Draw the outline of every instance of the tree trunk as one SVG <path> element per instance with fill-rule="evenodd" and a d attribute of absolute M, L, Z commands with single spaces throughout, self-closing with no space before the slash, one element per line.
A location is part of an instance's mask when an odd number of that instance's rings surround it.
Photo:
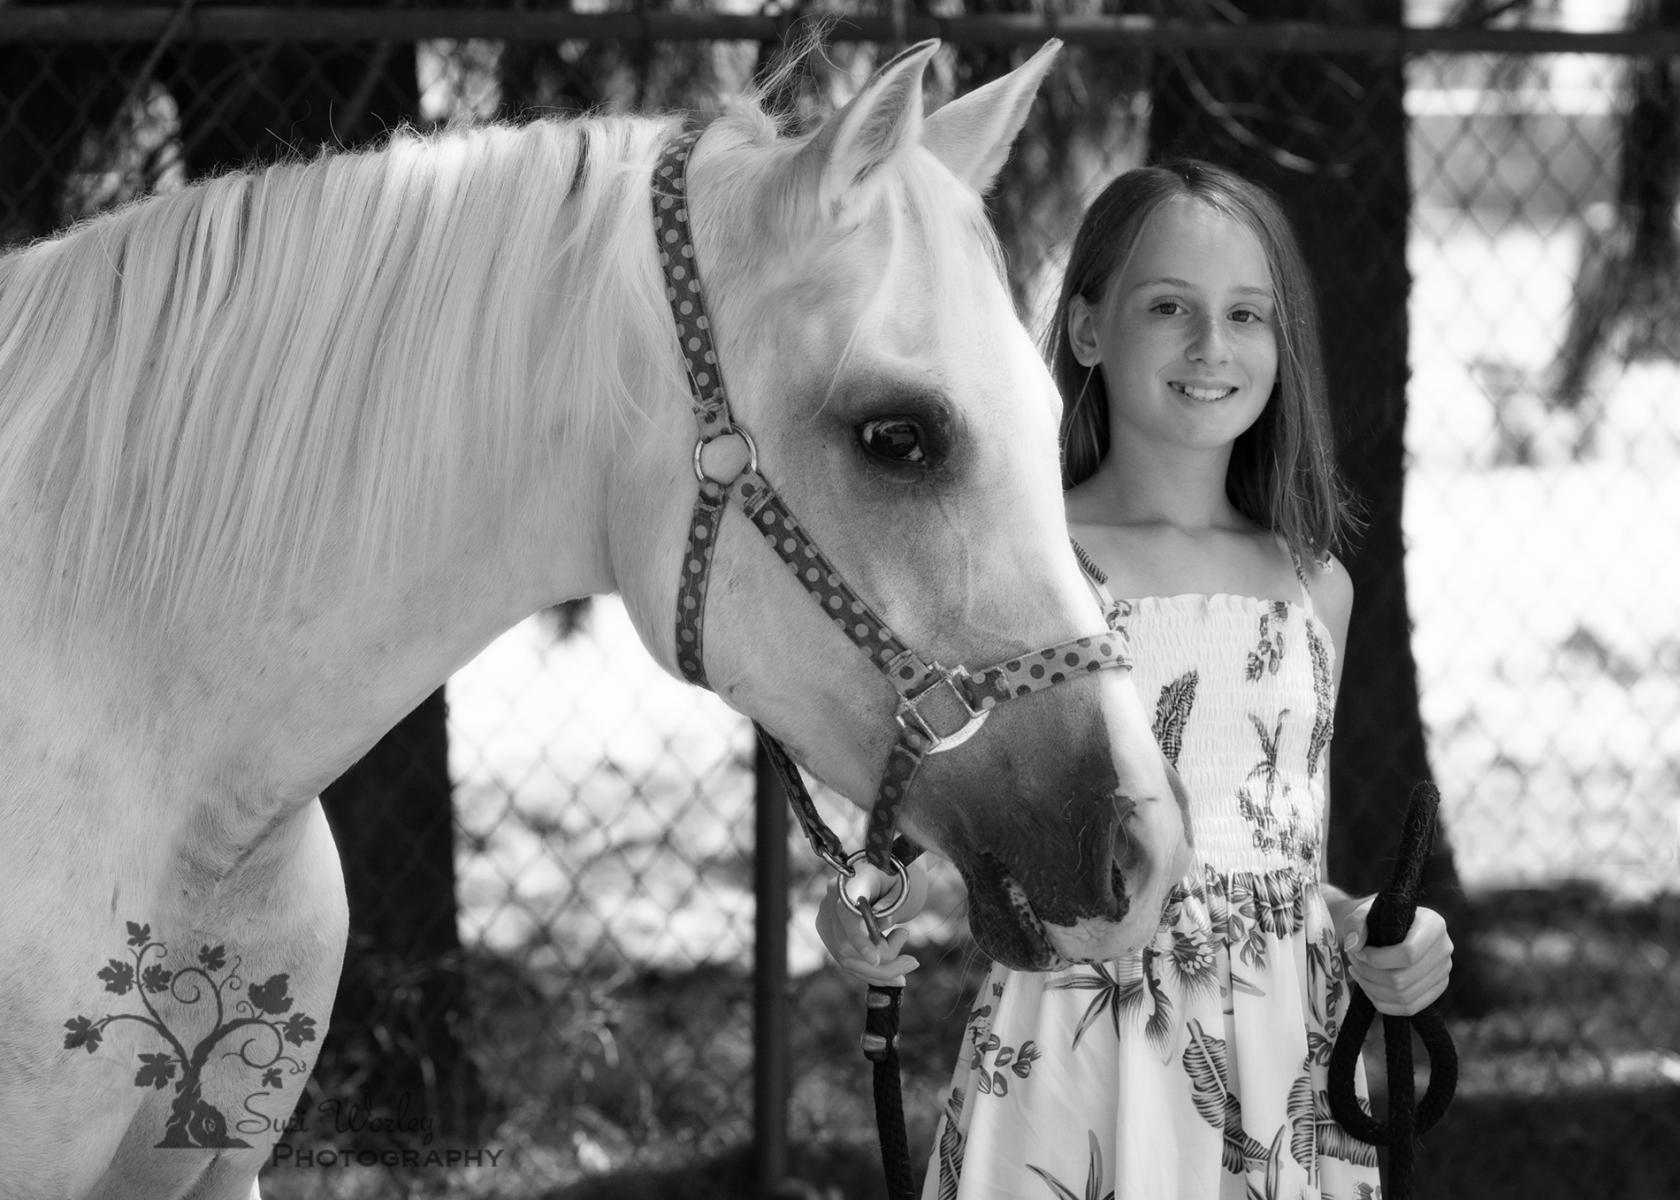
<path fill-rule="evenodd" d="M 429 1115 L 441 1137 L 471 1140 L 487 1115 L 487 1100 L 475 1063 L 465 1052 L 460 1034 L 466 1011 L 466 969 L 458 934 L 455 897 L 454 830 L 444 690 L 437 690 L 385 736 L 364 758 L 326 789 L 322 798 L 343 861 L 350 913 L 350 940 L 343 974 L 312 1090 L 380 1114 Z"/>
<path fill-rule="evenodd" d="M 1402 524 L 1408 289 L 1406 254 L 1410 202 L 1402 63 L 1375 57 L 1188 53 L 1168 57 L 1153 82 L 1149 140 L 1152 160 L 1186 154 L 1221 163 L 1269 187 L 1281 197 L 1296 226 L 1320 293 L 1328 378 L 1341 466 L 1365 506 L 1368 528 L 1345 560 L 1356 590 L 1335 727 L 1328 859 L 1331 879 L 1354 892 L 1375 892 L 1388 882 L 1403 816 L 1414 787 L 1430 779 L 1407 602 Z M 1458 1004 L 1480 1005 L 1469 942 L 1469 918 L 1444 827 L 1425 873 L 1424 902 L 1445 914 L 1459 947 L 1452 991 Z M 1348 21 L 1346 6 L 1297 0 L 1284 4 L 1248 0 L 1242 7 L 1256 18 Z M 1399 25 L 1400 0 L 1363 0 L 1356 6 L 1366 24 Z"/>

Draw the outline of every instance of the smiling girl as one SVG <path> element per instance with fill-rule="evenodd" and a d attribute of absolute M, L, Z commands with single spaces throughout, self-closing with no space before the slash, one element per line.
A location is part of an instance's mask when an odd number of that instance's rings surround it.
<path fill-rule="evenodd" d="M 1350 521 L 1334 466 L 1312 287 L 1288 219 L 1265 189 L 1206 163 L 1182 161 L 1122 174 L 1092 202 L 1078 231 L 1049 335 L 1050 364 L 1067 403 L 1063 419 L 1065 503 L 1074 536 L 1127 601 L 1137 683 L 1155 713 L 1155 735 L 1187 785 L 1197 863 L 1173 893 L 1153 942 L 1129 958 L 1025 974 L 994 967 L 976 999 L 925 1185 L 925 1198 L 1114 1197 L 1125 1200 L 1371 1199 L 1379 1194 L 1375 1151 L 1345 1134 L 1328 1114 L 1326 1068 L 1353 976 L 1382 1012 L 1415 1013 L 1442 994 L 1451 970 L 1451 943 L 1440 915 L 1422 908 L 1401 946 L 1366 947 L 1367 897 L 1356 900 L 1323 880 L 1329 738 L 1353 591 L 1331 552 Z M 915 965 L 897 939 L 877 948 L 829 898 L 818 920 L 827 944 L 852 974 L 883 984 Z"/>

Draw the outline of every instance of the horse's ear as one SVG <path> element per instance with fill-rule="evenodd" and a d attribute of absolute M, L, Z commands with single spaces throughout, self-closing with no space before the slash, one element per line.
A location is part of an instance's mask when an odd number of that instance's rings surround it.
<path fill-rule="evenodd" d="M 848 212 L 857 212 L 871 177 L 883 165 L 917 144 L 922 124 L 922 79 L 927 64 L 940 43 L 928 39 L 903 51 L 878 68 L 862 91 L 828 120 L 797 156 L 796 167 L 801 176 L 814 177 L 819 208 L 827 216 L 844 218 Z"/>
<path fill-rule="evenodd" d="M 1044 77 L 1063 43 L 1052 38 L 1019 68 L 947 104 L 928 117 L 922 143 L 954 173 L 983 194 L 988 190 L 1005 162 Z"/>

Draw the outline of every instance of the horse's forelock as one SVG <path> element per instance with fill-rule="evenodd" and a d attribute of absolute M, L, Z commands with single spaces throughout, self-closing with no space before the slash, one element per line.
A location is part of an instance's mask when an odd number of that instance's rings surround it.
<path fill-rule="evenodd" d="M 797 153 L 805 141 L 789 139 L 743 154 L 740 168 L 711 174 L 704 210 L 734 223 L 735 229 L 714 232 L 714 251 L 706 265 L 708 288 L 724 321 L 743 329 L 773 329 L 786 314 L 826 310 L 854 313 L 827 389 L 831 397 L 866 331 L 913 293 L 922 293 L 918 325 L 935 351 L 963 327 L 966 306 L 960 300 L 971 288 L 977 254 L 1000 283 L 1003 279 L 1002 251 L 978 197 L 925 151 L 908 153 L 869 182 L 874 199 L 858 224 L 839 226 L 818 209 L 811 180 L 800 173 Z M 874 274 L 859 274 L 859 261 L 881 264 Z"/>

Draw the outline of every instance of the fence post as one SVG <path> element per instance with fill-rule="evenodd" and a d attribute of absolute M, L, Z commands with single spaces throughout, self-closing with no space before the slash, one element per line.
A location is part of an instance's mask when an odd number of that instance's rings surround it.
<path fill-rule="evenodd" d="M 787 1175 L 787 1143 L 789 1076 L 787 928 L 789 919 L 787 809 L 784 793 L 761 743 L 755 737 L 755 847 L 754 851 L 755 939 L 753 979 L 754 1037 L 753 1086 L 754 1127 L 753 1146 L 757 1198 L 766 1200 L 781 1194 Z"/>

